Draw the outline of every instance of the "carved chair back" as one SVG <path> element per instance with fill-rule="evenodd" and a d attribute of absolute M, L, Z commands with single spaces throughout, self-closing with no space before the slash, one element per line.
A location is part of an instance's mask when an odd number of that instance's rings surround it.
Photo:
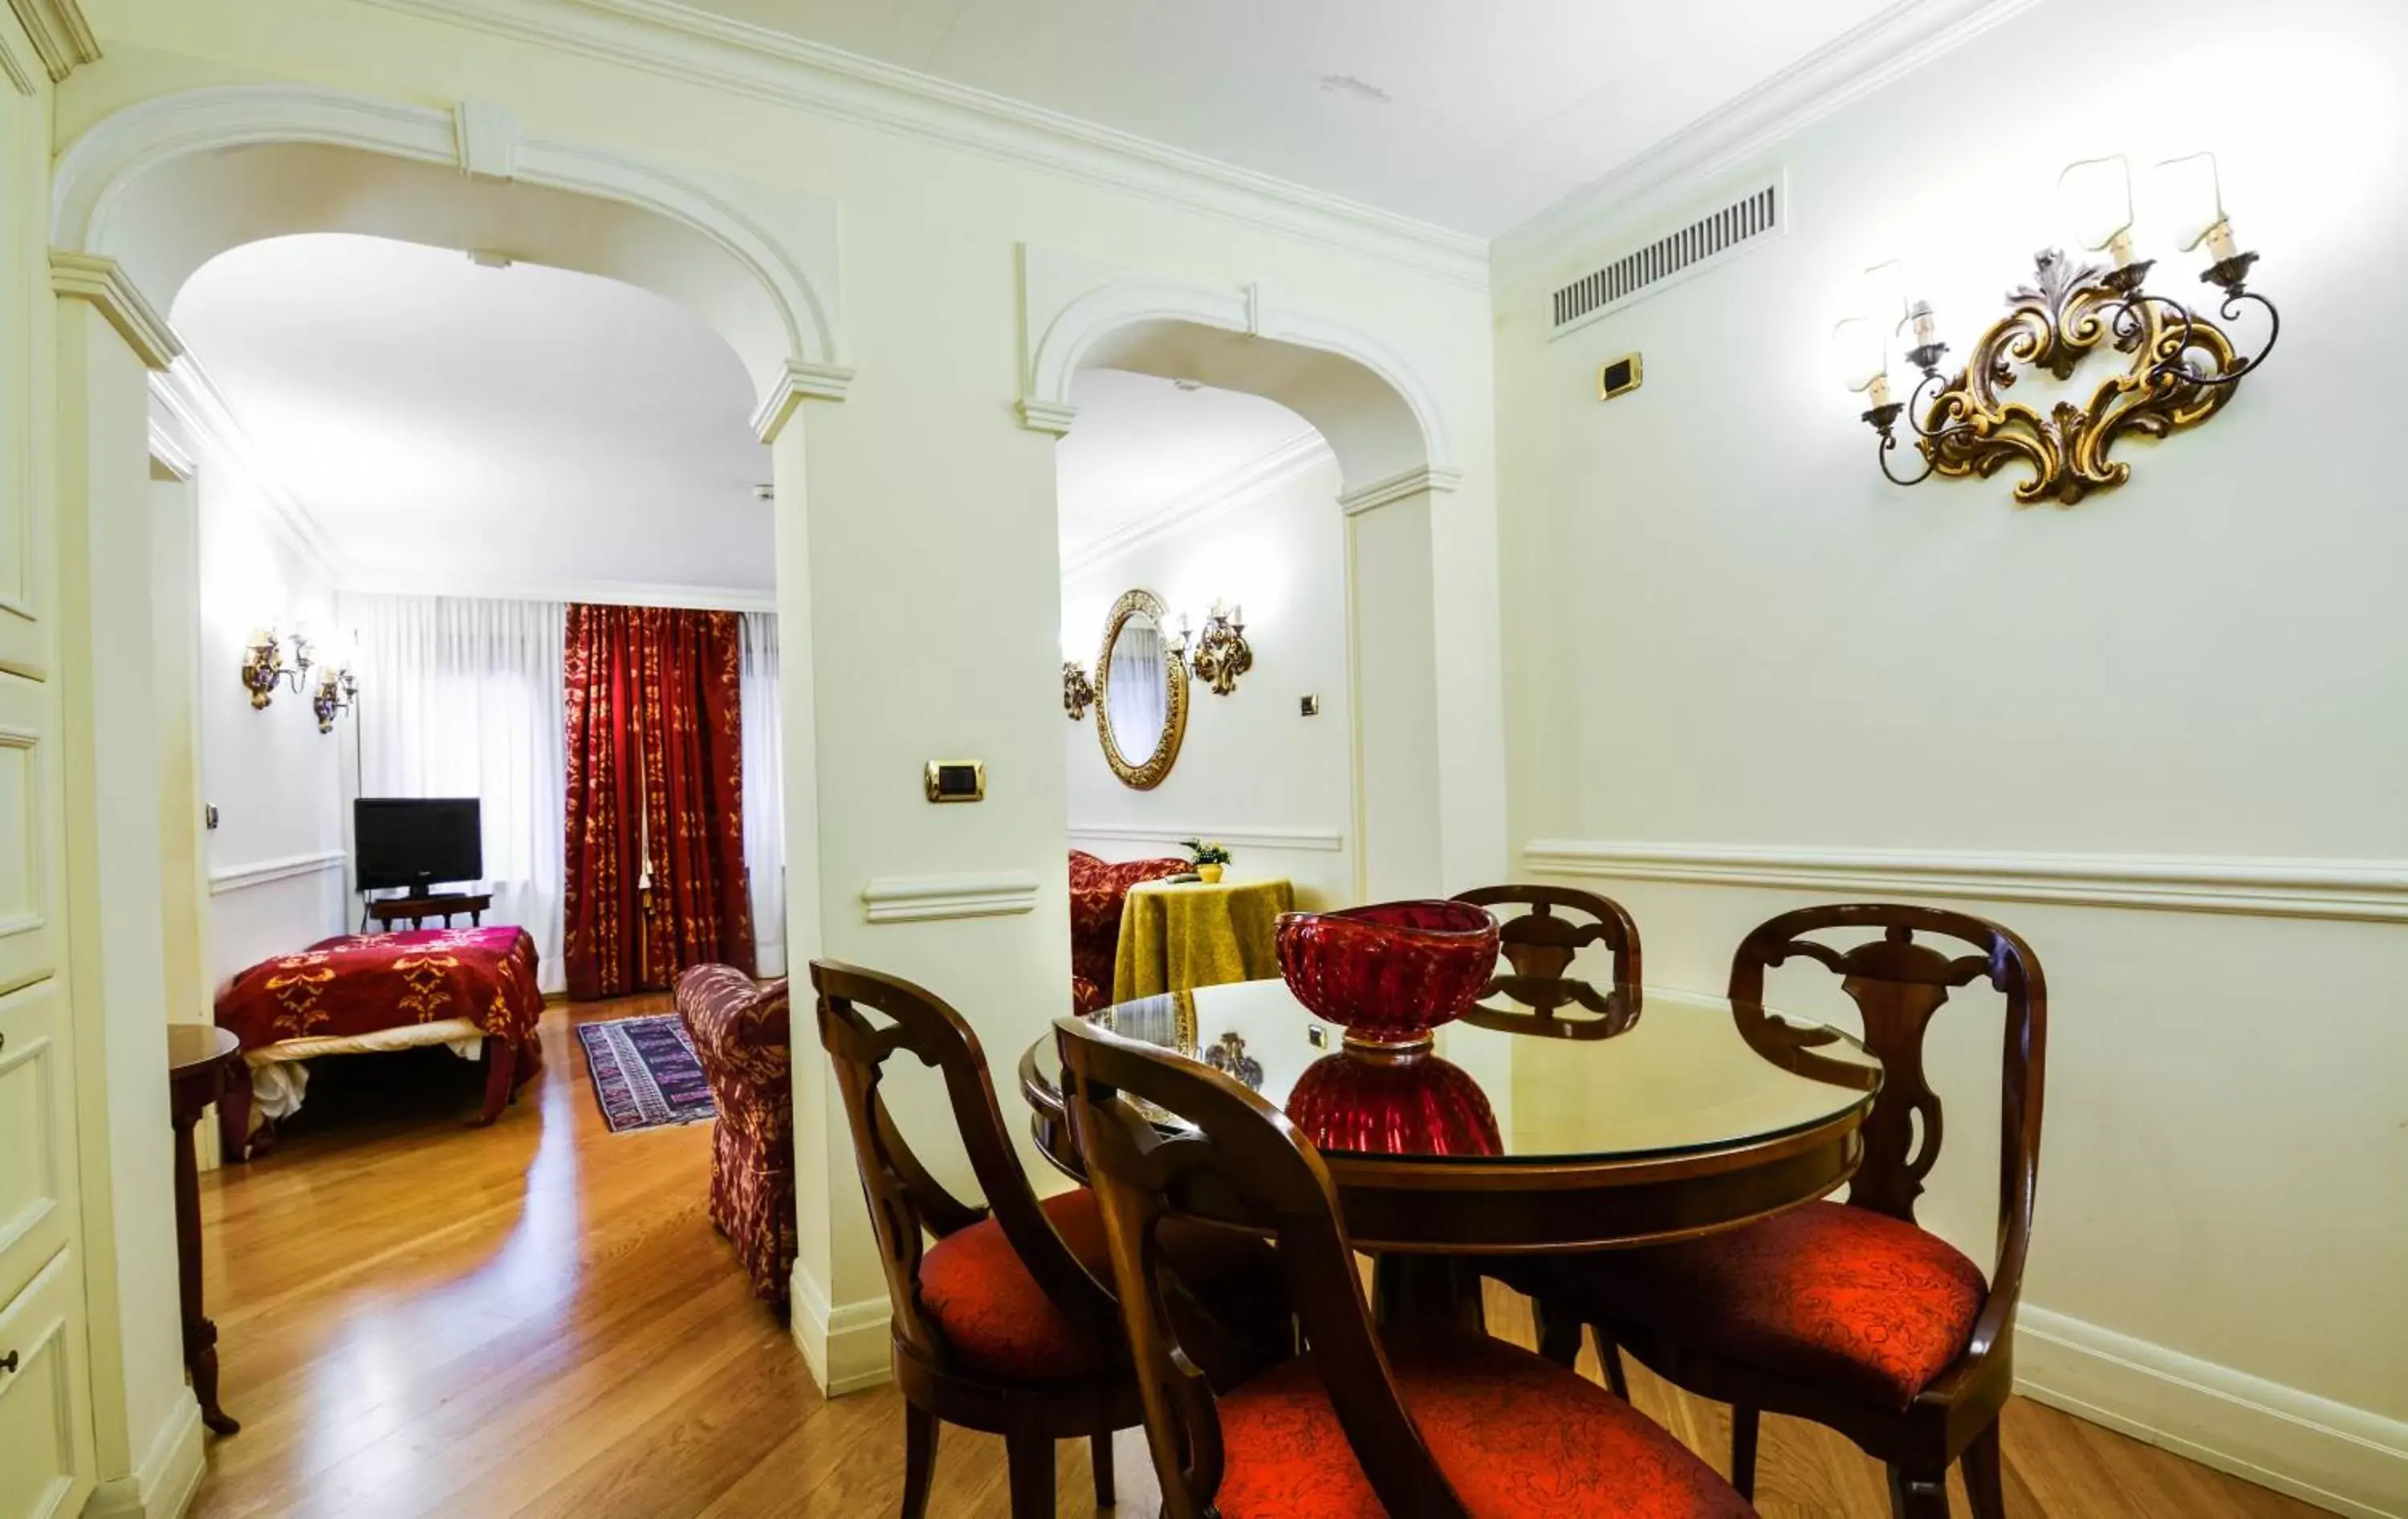
<path fill-rule="evenodd" d="M 1491 980 L 1482 996 L 1505 996 L 1531 1010 L 1527 1014 L 1492 1007 L 1474 1010 L 1468 1021 L 1570 1038 L 1624 1032 L 1638 1017 L 1642 969 L 1640 934 L 1633 917 L 1619 904 L 1602 896 L 1576 889 L 1539 884 L 1502 884 L 1460 892 L 1454 900 L 1496 910 L 1519 905 L 1529 910 L 1508 919 L 1500 910 L 1500 953 L 1511 970 Z M 1580 949 L 1600 943 L 1612 953 L 1612 985 L 1603 988 L 1566 975 Z M 1576 1005 L 1603 1019 L 1557 1020 L 1556 1010 Z"/>
<path fill-rule="evenodd" d="M 1211 1385 L 1183 1341 L 1157 1232 L 1166 1215 L 1191 1211 L 1244 1222 L 1273 1238 L 1303 1333 L 1345 1435 L 1386 1512 L 1402 1519 L 1469 1519 L 1466 1509 L 1438 1469 L 1402 1401 L 1376 1335 L 1328 1174 L 1317 1154 L 1276 1108 L 1216 1072 L 1071 1018 L 1056 1022 L 1068 1117 L 1097 1198 L 1168 1519 L 1209 1519 L 1223 1473 L 1224 1449 Z M 1131 1101 L 1132 1096 L 1194 1127 L 1166 1133 Z"/>
<path fill-rule="evenodd" d="M 1111 1294 L 1071 1253 L 1046 1217 L 1010 1146 L 986 1059 L 974 1031 L 956 1010 L 925 990 L 903 980 L 834 962 L 815 959 L 810 966 L 822 1040 L 834 1064 L 890 1296 L 896 1339 L 940 1369 L 953 1364 L 941 1334 L 921 1307 L 916 1284 L 925 1237 L 940 1239 L 992 1217 L 1037 1283 L 1070 1323 L 1098 1346 L 1118 1344 L 1118 1312 Z M 904 1053 L 940 1073 L 953 1120 L 986 1205 L 974 1207 L 952 1196 L 916 1154 L 896 1123 L 881 1088 L 888 1059 Z"/>
<path fill-rule="evenodd" d="M 1842 989 L 1860 1010 L 1867 1044 L 1884 1064 L 1882 1088 L 1862 1127 L 1865 1154 L 1847 1202 L 1913 1224 L 1915 1201 L 1940 1153 L 1943 1133 L 1942 1107 L 1924 1074 L 1924 1044 L 1929 1021 L 1953 990 L 1985 979 L 2005 998 L 1998 1254 L 1990 1292 L 1969 1354 L 1984 1354 L 2008 1318 L 2019 1291 L 2035 1204 L 2042 1111 L 2046 991 L 2041 963 L 2024 939 L 2002 925 L 1967 914 L 1910 905 L 1852 904 L 1809 908 L 1776 916 L 1751 931 L 1735 953 L 1727 993 L 1739 1017 L 1762 1016 L 1765 971 L 1796 956 L 1813 960 L 1842 978 Z M 1807 937 L 1822 930 L 1880 930 L 1880 937 L 1842 951 Z M 1955 956 L 1914 939 L 1917 933 L 1971 946 L 1975 953 Z"/>

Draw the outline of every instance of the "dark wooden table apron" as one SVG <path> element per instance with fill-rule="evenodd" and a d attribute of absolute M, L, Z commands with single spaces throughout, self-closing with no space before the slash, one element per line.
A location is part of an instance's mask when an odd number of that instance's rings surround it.
<path fill-rule="evenodd" d="M 1336 1154 L 1325 1156 L 1353 1242 L 1365 1251 L 1383 1254 L 1505 1255 L 1574 1252 L 1658 1242 L 1718 1232 L 1821 1198 L 1849 1180 L 1862 1158 L 1860 1126 L 1868 1100 L 1810 1128 L 1765 1139 L 1672 1154 L 1544 1162 L 1436 1161 Z M 1084 1178 L 1063 1112 L 1051 1037 L 1030 1048 L 1020 1066 L 1021 1088 L 1032 1107 L 1035 1141 L 1050 1161 L 1073 1178 Z"/>
<path fill-rule="evenodd" d="M 202 1238 L 194 1129 L 208 1107 L 223 1097 L 231 1082 L 250 1080 L 235 1035 L 213 1025 L 172 1023 L 168 1027 L 170 1112 L 174 1139 L 175 1190 L 184 1359 L 207 1428 L 223 1437 L 239 1431 L 239 1424 L 224 1412 L 218 1400 L 217 1328 L 204 1311 Z"/>

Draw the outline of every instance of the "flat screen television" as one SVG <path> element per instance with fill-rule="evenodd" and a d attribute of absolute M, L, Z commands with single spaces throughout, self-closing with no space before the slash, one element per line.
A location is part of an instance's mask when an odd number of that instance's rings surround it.
<path fill-rule="evenodd" d="M 418 892 L 437 883 L 474 882 L 482 879 L 480 805 L 477 798 L 357 798 L 354 802 L 354 841 L 358 888 L 364 892 L 400 888 Z"/>

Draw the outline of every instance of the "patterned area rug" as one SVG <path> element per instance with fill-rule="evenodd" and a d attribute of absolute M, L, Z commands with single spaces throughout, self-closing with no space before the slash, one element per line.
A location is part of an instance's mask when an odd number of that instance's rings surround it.
<path fill-rule="evenodd" d="M 680 1019 L 671 1013 L 582 1024 L 577 1026 L 598 1103 L 611 1132 L 706 1122 L 717 1116 L 707 1081 Z"/>

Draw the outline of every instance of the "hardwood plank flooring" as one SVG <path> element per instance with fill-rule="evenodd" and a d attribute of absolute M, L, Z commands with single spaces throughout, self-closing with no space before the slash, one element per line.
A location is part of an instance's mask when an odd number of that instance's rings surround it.
<path fill-rule="evenodd" d="M 706 1216 L 710 1126 L 609 1134 L 594 1100 L 570 1022 L 666 1010 L 658 996 L 547 1013 L 544 1073 L 492 1129 L 473 1129 L 479 1070 L 441 1052 L 322 1063 L 302 1116 L 275 1154 L 203 1177 L 209 1308 L 221 1329 L 224 1400 L 244 1431 L 212 1442 L 194 1519 L 856 1519 L 897 1511 L 901 1470 L 900 1403 L 885 1389 L 831 1402 L 819 1396 L 785 1330 L 756 1302 Z M 2018 1519 L 2308 1519 L 2318 1511 L 2021 1399 L 2008 1410 L 2004 1441 L 2008 1510 Z M 1791 1420 L 1767 1418 L 1762 1436 L 1758 1506 L 1768 1519 L 1885 1514 L 1882 1472 L 1838 1437 Z M 1001 1441 L 947 1429 L 930 1512 L 944 1519 L 1007 1519 Z M 1721 1468 L 1727 1414 L 1632 1368 L 1634 1401 Z M 1114 1447 L 1122 1514 L 1152 1515 L 1159 1500 L 1141 1437 L 1130 1430 Z M 1060 1512 L 1093 1512 L 1086 1446 L 1059 1446 Z M 1495 1290 L 1491 1326 L 1528 1343 L 1526 1306 Z"/>

